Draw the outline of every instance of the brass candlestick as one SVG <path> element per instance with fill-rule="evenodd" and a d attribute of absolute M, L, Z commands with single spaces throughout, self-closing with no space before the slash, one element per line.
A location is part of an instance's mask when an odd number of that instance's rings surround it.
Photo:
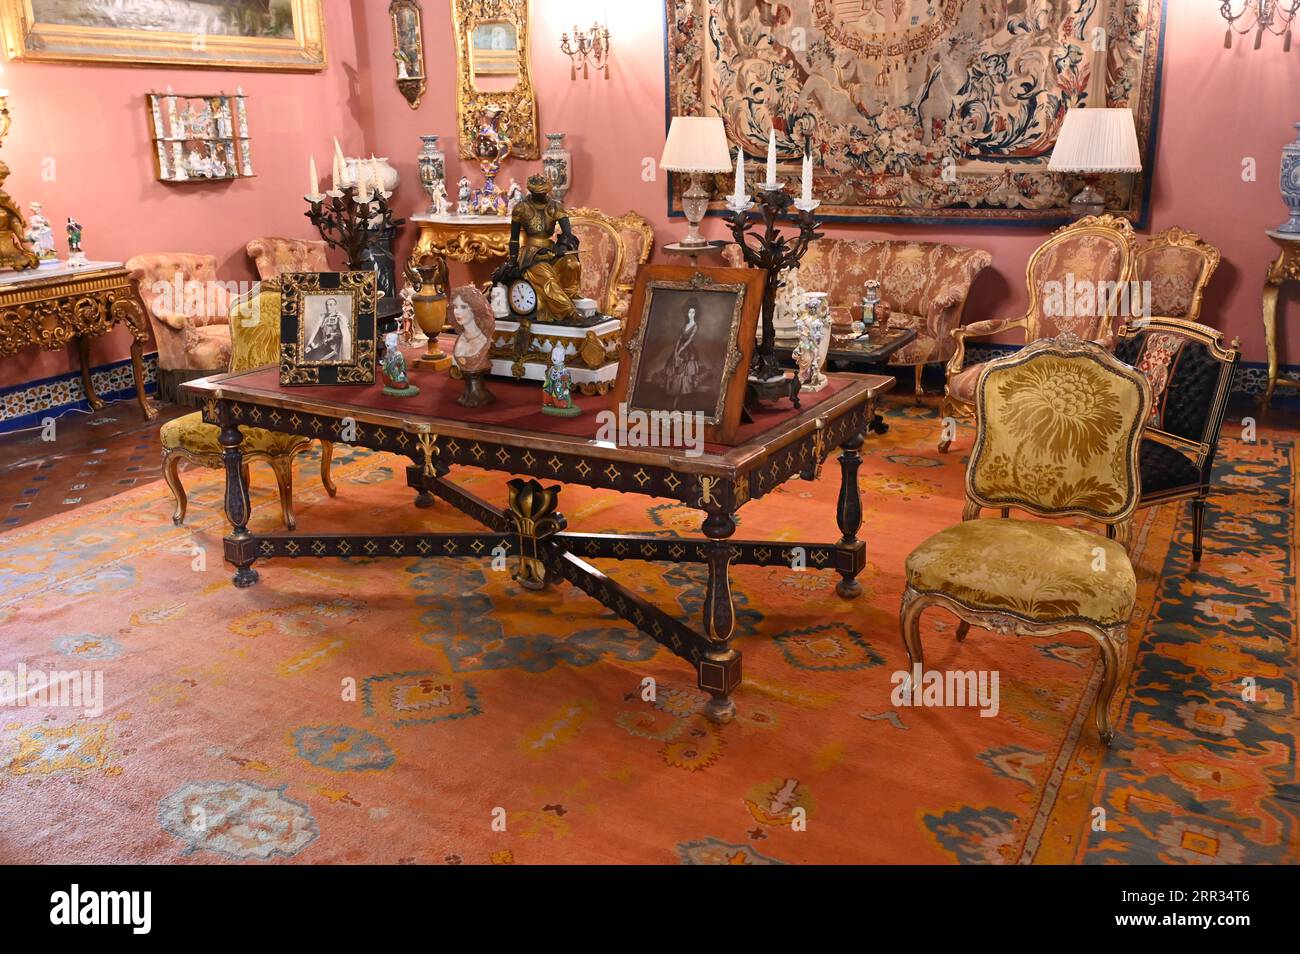
<path fill-rule="evenodd" d="M 762 227 L 761 233 L 756 230 L 758 222 L 747 197 L 730 197 L 727 204 L 732 213 L 727 220 L 734 240 L 741 250 L 748 267 L 767 269 L 762 308 L 762 336 L 751 363 L 746 402 L 767 401 L 786 396 L 798 407 L 798 376 L 786 377 L 775 352 L 774 310 L 777 290 L 783 285 L 782 270 L 798 265 L 811 242 L 822 237 L 813 214 L 819 202 L 795 202 L 780 183 L 766 183 L 758 194 Z M 792 238 L 779 231 L 778 222 L 784 216 L 791 217 L 799 230 Z M 792 205 L 797 208 L 793 216 L 789 211 Z"/>

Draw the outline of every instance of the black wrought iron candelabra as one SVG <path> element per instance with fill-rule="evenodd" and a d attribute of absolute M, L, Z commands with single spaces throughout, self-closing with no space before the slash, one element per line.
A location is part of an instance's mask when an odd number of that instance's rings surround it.
<path fill-rule="evenodd" d="M 398 228 L 406 222 L 402 219 L 395 219 L 389 201 L 391 193 L 372 188 L 363 193 L 356 184 L 334 187 L 324 194 L 304 196 L 309 206 L 305 214 L 329 247 L 339 249 L 346 257 L 348 270 L 376 270 L 378 290 L 384 294 L 376 312 L 381 320 L 381 331 L 389 330 L 386 320 L 401 309 L 396 293 L 396 279 L 392 245 Z"/>
<path fill-rule="evenodd" d="M 735 196 L 727 198 L 731 214 L 727 219 L 733 239 L 740 248 L 746 265 L 767 270 L 762 306 L 762 335 L 751 362 L 747 392 L 747 404 L 787 397 L 798 407 L 798 375 L 787 376 L 781 367 L 775 351 L 774 311 L 777 292 L 784 283 L 781 273 L 784 269 L 797 266 L 811 242 L 822 237 L 813 214 L 819 202 L 796 202 L 785 190 L 784 185 L 767 183 L 757 194 L 759 209 L 755 210 L 747 196 L 739 203 Z M 793 222 L 799 231 L 793 236 L 785 235 L 778 226 L 783 217 Z M 762 231 L 757 231 L 761 219 Z"/>

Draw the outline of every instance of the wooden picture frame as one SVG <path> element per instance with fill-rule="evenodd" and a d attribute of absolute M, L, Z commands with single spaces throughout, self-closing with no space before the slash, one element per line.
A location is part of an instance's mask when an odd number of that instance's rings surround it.
<path fill-rule="evenodd" d="M 372 271 L 286 273 L 281 276 L 280 355 L 280 385 L 301 386 L 347 384 L 369 385 L 376 381 L 376 273 Z"/>
<path fill-rule="evenodd" d="M 652 265 L 639 269 L 624 329 L 618 372 L 612 393 L 612 406 L 625 406 L 628 411 L 702 413 L 706 442 L 732 444 L 742 414 L 749 364 L 753 352 L 766 278 L 766 270 L 746 268 L 703 268 L 694 266 Z M 696 328 L 686 330 L 692 319 Z"/>
<path fill-rule="evenodd" d="M 43 21 L 30 0 L 0 0 L 0 23 L 7 57 L 22 61 L 164 65 L 174 67 L 290 71 L 322 71 L 327 65 L 323 20 L 323 0 L 291 0 L 266 11 L 261 21 L 238 20 L 235 4 L 220 5 L 194 0 L 177 0 L 167 5 L 157 4 L 147 8 L 140 4 L 64 3 L 52 19 Z M 230 9 L 229 32 L 205 31 L 205 23 L 215 10 Z"/>

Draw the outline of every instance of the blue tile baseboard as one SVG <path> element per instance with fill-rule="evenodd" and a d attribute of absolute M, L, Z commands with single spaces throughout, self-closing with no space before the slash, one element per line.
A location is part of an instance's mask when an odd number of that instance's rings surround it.
<path fill-rule="evenodd" d="M 89 411 L 89 405 L 82 387 L 80 371 L 75 370 L 49 378 L 16 385 L 0 390 L 0 434 L 39 426 L 43 418 L 56 417 L 73 410 Z M 103 401 L 129 400 L 134 403 L 135 395 L 131 362 L 129 358 L 91 369 L 91 376 L 96 392 Z M 157 353 L 145 354 L 143 361 L 146 393 L 155 394 L 157 384 Z"/>
<path fill-rule="evenodd" d="M 1249 395 L 1262 395 L 1266 389 L 1267 379 L 1267 364 L 1263 362 L 1243 362 L 1239 363 L 1232 389 L 1233 392 Z M 986 344 L 973 346 L 968 344 L 966 351 L 968 364 L 985 361 L 1019 351 L 1019 345 Z M 1279 369 L 1279 377 L 1300 381 L 1300 366 L 1284 366 Z M 1275 393 L 1274 400 L 1278 400 L 1278 393 Z"/>

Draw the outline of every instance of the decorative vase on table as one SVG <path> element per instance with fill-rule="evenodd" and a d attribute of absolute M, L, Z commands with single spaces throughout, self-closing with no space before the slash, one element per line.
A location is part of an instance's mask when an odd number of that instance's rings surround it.
<path fill-rule="evenodd" d="M 345 160 L 347 173 L 349 181 L 355 183 L 359 181 L 359 177 L 364 170 L 368 182 L 373 176 L 373 171 L 377 170 L 382 181 L 383 192 L 395 192 L 399 184 L 399 174 L 386 157 L 352 157 Z"/>
<path fill-rule="evenodd" d="M 1290 211 L 1290 217 L 1287 222 L 1278 227 L 1277 231 L 1290 234 L 1300 234 L 1300 123 L 1296 123 L 1297 139 L 1283 148 L 1280 182 L 1282 196 Z"/>
<path fill-rule="evenodd" d="M 571 168 L 572 154 L 564 145 L 565 133 L 547 133 L 548 146 L 542 154 L 542 172 L 552 183 L 552 194 L 558 202 L 562 203 L 571 185 Z"/>
<path fill-rule="evenodd" d="M 438 184 L 442 185 L 444 199 L 446 186 L 445 167 L 445 155 L 437 146 L 439 135 L 420 135 L 423 146 L 417 158 L 417 162 L 421 184 L 431 199 L 430 213 L 438 213 Z"/>

